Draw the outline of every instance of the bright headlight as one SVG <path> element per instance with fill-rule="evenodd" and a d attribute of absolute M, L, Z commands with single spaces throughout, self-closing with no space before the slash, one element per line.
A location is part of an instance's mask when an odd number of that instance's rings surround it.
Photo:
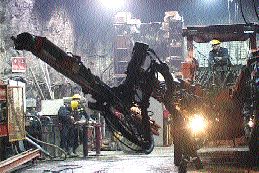
<path fill-rule="evenodd" d="M 252 119 L 250 119 L 248 123 L 248 125 L 251 129 L 252 128 L 254 127 L 254 123 Z"/>
<path fill-rule="evenodd" d="M 190 119 L 189 124 L 190 129 L 191 127 L 192 132 L 197 133 L 203 131 L 206 127 L 206 122 L 203 116 L 199 115 L 195 115 Z"/>

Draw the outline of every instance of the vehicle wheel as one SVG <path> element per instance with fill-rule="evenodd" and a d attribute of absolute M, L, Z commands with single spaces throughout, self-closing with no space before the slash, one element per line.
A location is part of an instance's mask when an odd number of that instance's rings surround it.
<path fill-rule="evenodd" d="M 182 147 L 181 142 L 179 135 L 175 134 L 174 134 L 173 138 L 174 148 L 174 162 L 175 166 L 180 166 L 182 159 L 182 153 L 183 155 L 182 151 Z"/>
<path fill-rule="evenodd" d="M 1 161 L 5 159 L 4 156 L 4 145 L 2 141 L 2 138 L 0 138 L 0 161 Z"/>
<path fill-rule="evenodd" d="M 253 166 L 259 165 L 259 125 L 257 125 L 252 131 L 251 136 L 249 142 L 249 148 L 251 155 L 252 159 L 254 160 L 253 162 Z"/>

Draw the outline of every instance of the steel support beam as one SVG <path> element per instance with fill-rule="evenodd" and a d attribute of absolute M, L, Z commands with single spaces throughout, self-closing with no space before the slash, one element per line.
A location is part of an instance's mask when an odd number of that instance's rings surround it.
<path fill-rule="evenodd" d="M 14 170 L 16 168 L 40 156 L 40 150 L 38 149 L 34 149 L 36 150 L 30 150 L 19 154 L 11 157 L 1 162 L 0 163 L 0 172 L 3 173 Z"/>

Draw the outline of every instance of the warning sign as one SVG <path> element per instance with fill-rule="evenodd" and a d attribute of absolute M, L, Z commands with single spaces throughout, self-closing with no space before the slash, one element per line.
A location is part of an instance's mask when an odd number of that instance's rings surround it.
<path fill-rule="evenodd" d="M 24 57 L 12 57 L 12 72 L 25 72 L 26 70 L 26 58 Z"/>

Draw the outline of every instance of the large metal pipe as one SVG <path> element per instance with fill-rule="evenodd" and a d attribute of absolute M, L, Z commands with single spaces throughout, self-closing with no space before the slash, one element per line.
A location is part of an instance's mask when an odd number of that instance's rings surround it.
<path fill-rule="evenodd" d="M 83 156 L 86 157 L 88 156 L 88 126 L 89 125 L 85 124 L 83 126 Z"/>
<path fill-rule="evenodd" d="M 96 136 L 95 143 L 96 155 L 99 155 L 100 154 L 101 146 L 101 124 L 100 123 L 96 123 L 95 128 L 95 136 L 96 134 L 95 138 Z"/>

